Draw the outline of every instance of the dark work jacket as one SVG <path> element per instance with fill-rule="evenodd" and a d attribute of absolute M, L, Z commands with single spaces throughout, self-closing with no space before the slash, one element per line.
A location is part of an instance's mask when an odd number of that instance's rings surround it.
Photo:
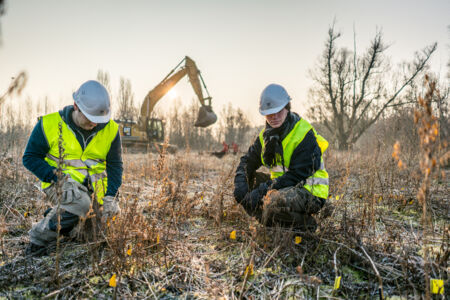
<path fill-rule="evenodd" d="M 320 168 L 321 155 L 321 151 L 316 140 L 313 130 L 311 129 L 305 136 L 301 143 L 294 150 L 291 158 L 289 167 L 283 175 L 273 180 L 269 188 L 278 190 L 287 187 L 294 186 L 301 182 L 303 182 Z M 262 166 L 261 154 L 262 146 L 258 136 L 253 144 L 249 148 L 247 153 L 241 157 L 239 166 L 237 167 L 236 174 L 236 179 L 245 179 L 251 186 L 256 170 Z M 290 112 L 287 116 L 285 122 L 288 122 L 286 129 L 280 135 L 280 140 L 283 140 L 289 133 L 300 119 L 300 118 L 296 113 Z M 266 128 L 271 128 L 269 124 L 266 121 Z"/>
<path fill-rule="evenodd" d="M 33 130 L 28 141 L 23 157 L 23 165 L 42 181 L 47 182 L 56 182 L 57 178 L 53 171 L 55 168 L 49 165 L 44 159 L 50 149 L 42 127 L 42 121 L 41 117 Z M 106 158 L 106 170 L 108 181 L 107 190 L 104 196 L 115 196 L 122 182 L 123 165 L 122 160 L 122 149 L 119 131 L 112 143 Z M 74 110 L 72 104 L 59 111 L 60 114 L 65 123 L 70 127 L 75 134 L 80 146 L 84 150 L 92 139 L 93 136 L 89 137 L 92 133 L 97 132 L 105 127 L 108 123 L 99 123 L 93 130 L 87 131 L 75 125 L 72 118 L 72 113 Z"/>

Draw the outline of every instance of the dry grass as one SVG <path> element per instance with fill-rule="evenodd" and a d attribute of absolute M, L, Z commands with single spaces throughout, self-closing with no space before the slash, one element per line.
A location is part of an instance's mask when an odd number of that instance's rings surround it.
<path fill-rule="evenodd" d="M 427 296 L 427 277 L 444 279 L 446 292 L 450 289 L 448 280 L 449 238 L 449 169 L 432 169 L 427 177 L 425 199 L 421 197 L 424 186 L 423 166 L 418 164 L 424 152 L 413 155 L 404 151 L 409 145 L 397 145 L 394 149 L 377 147 L 368 152 L 340 152 L 329 149 L 325 159 L 330 175 L 332 209 L 323 210 L 318 216 L 319 228 L 315 234 L 296 232 L 287 229 L 262 227 L 236 204 L 232 197 L 232 184 L 238 156 L 228 155 L 221 159 L 205 154 L 183 151 L 174 154 L 127 154 L 124 158 L 124 179 L 120 197 L 123 214 L 105 224 L 98 221 L 98 210 L 95 206 L 83 223 L 87 233 L 74 240 L 62 239 L 58 250 L 42 258 L 23 257 L 23 250 L 28 240 L 27 232 L 49 205 L 35 187 L 37 180 L 21 166 L 19 155 L 0 156 L 0 238 L 0 297 L 82 298 L 243 299 L 294 299 L 328 297 L 343 298 L 400 296 L 408 298 Z M 336 276 L 342 277 L 340 290 L 332 290 Z M 432 147 L 427 163 L 433 164 L 436 153 Z M 232 231 L 236 231 L 236 239 L 229 238 Z M 302 238 L 300 243 L 295 242 L 296 235 Z M 110 279 L 115 275 L 116 286 Z M 59 271 L 55 275 L 55 263 Z"/>
<path fill-rule="evenodd" d="M 292 232 L 288 229 L 264 228 L 251 219 L 233 202 L 231 189 L 233 172 L 239 157 L 229 155 L 222 159 L 194 153 L 179 153 L 175 155 L 137 154 L 126 156 L 124 182 L 121 196 L 122 216 L 104 225 L 96 235 L 83 240 L 61 240 L 59 286 L 53 280 L 56 254 L 41 258 L 24 258 L 22 254 L 32 222 L 37 221 L 45 208 L 34 186 L 35 181 L 15 160 L 1 159 L 2 169 L 11 171 L 3 173 L 0 194 L 2 203 L 1 220 L 2 247 L 0 281 L 1 295 L 11 297 L 25 296 L 86 297 L 151 297 L 231 298 L 250 297 L 263 298 L 310 297 L 331 295 L 335 275 L 342 276 L 342 288 L 334 293 L 336 297 L 351 298 L 361 295 L 369 296 L 378 293 L 377 272 L 381 278 L 385 295 L 424 295 L 422 242 L 421 209 L 416 200 L 417 182 L 404 170 L 399 169 L 389 153 L 353 154 L 329 151 L 326 164 L 330 172 L 332 191 L 330 201 L 335 205 L 331 217 L 319 216 L 320 229 L 313 235 Z M 433 234 L 429 237 L 431 249 L 428 260 L 433 278 L 446 278 L 448 265 L 448 182 L 434 182 L 430 187 Z M 116 273 L 117 287 L 109 287 L 109 279 Z M 244 274 L 249 263 L 253 267 L 254 275 Z M 303 236 L 300 244 L 293 243 L 295 235 Z M 238 234 L 234 241 L 228 237 L 233 229 Z"/>

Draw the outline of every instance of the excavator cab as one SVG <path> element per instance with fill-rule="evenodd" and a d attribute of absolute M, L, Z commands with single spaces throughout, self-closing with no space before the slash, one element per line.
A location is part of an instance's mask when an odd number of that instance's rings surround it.
<path fill-rule="evenodd" d="M 161 119 L 153 118 L 149 118 L 147 122 L 147 136 L 149 141 L 163 142 L 164 140 L 164 129 L 163 124 Z"/>

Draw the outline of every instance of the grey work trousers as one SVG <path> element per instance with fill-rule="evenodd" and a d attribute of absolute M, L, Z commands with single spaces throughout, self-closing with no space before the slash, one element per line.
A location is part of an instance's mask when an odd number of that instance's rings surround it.
<path fill-rule="evenodd" d="M 91 196 L 86 187 L 79 183 L 69 178 L 62 186 L 61 196 L 60 211 L 61 215 L 60 220 L 60 233 L 65 234 L 69 233 L 77 224 L 79 220 L 79 217 L 84 217 L 89 211 L 91 204 Z M 56 241 L 57 235 L 57 226 L 58 222 L 57 217 L 57 204 L 58 202 L 55 184 L 44 190 L 48 200 L 54 205 L 54 206 L 46 211 L 42 220 L 33 226 L 29 232 L 30 242 L 40 246 L 47 246 Z"/>

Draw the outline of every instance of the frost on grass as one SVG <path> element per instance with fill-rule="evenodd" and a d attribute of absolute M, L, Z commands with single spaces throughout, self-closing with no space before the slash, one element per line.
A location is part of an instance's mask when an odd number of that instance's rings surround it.
<path fill-rule="evenodd" d="M 425 294 L 423 239 L 421 220 L 422 208 L 415 197 L 419 180 L 394 164 L 390 153 L 352 154 L 329 151 L 326 158 L 331 184 L 330 206 L 318 215 L 319 229 L 314 235 L 280 228 L 264 228 L 242 210 L 232 199 L 233 176 L 239 157 L 230 155 L 220 159 L 199 153 L 155 154 L 127 154 L 124 158 L 124 178 L 120 197 L 123 214 L 105 224 L 98 223 L 95 209 L 83 222 L 86 232 L 73 239 L 64 238 L 61 242 L 59 257 L 59 274 L 55 274 L 55 249 L 42 258 L 24 257 L 23 251 L 28 240 L 27 232 L 49 205 L 35 188 L 36 180 L 18 164 L 17 159 L 1 157 L 2 170 L 10 170 L 1 174 L 0 193 L 1 212 L 0 219 L 1 248 L 0 257 L 0 297 L 42 297 L 46 296 L 95 298 L 108 297 L 131 298 L 245 298 L 309 298 L 333 296 L 340 298 L 353 298 L 361 295 L 378 296 L 380 283 L 385 296 L 409 296 Z M 433 231 L 427 235 L 429 273 L 432 278 L 446 279 L 448 275 L 448 180 L 440 183 L 434 181 L 430 186 Z M 335 278 L 341 277 L 339 288 L 335 290 Z"/>

